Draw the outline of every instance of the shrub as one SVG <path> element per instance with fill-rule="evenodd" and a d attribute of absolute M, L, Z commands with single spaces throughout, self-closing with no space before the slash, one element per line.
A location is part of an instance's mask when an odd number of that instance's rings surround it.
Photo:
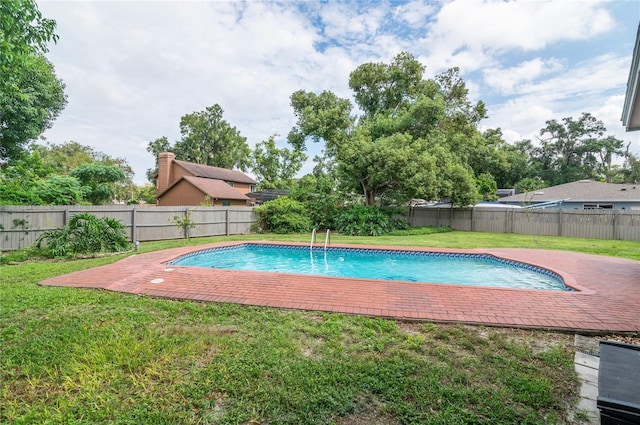
<path fill-rule="evenodd" d="M 84 212 L 72 217 L 67 225 L 60 229 L 44 232 L 35 242 L 36 248 L 41 249 L 44 255 L 48 257 L 61 257 L 95 253 L 116 252 L 127 250 L 131 245 L 128 241 L 124 231 L 124 226 L 119 221 L 112 218 L 98 218 L 88 213 Z"/>
<path fill-rule="evenodd" d="M 319 229 L 336 229 L 336 218 L 340 211 L 340 206 L 341 202 L 338 196 L 322 194 L 313 195 L 315 196 L 310 196 L 306 202 L 304 202 L 310 216 L 312 227 Z"/>
<path fill-rule="evenodd" d="M 409 228 L 407 220 L 403 217 L 399 216 L 399 211 L 392 209 L 385 209 L 363 205 L 353 205 L 342 211 L 336 218 L 336 227 L 339 232 L 347 235 L 362 236 L 378 236 L 396 230 Z"/>
<path fill-rule="evenodd" d="M 303 203 L 296 201 L 285 196 L 270 201 L 266 202 L 262 205 L 255 208 L 255 212 L 259 214 L 258 224 L 263 230 L 275 233 L 299 233 L 311 231 L 311 222 L 308 211 Z"/>

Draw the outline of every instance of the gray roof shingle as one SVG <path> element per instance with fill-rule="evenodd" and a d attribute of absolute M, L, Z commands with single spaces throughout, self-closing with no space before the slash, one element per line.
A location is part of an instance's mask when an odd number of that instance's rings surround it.
<path fill-rule="evenodd" d="M 579 202 L 584 201 L 588 202 L 635 201 L 640 202 L 640 185 L 632 184 L 617 184 L 597 182 L 589 180 L 580 180 L 580 181 L 558 185 L 532 191 L 528 193 L 521 193 L 517 195 L 509 196 L 500 199 L 500 202 L 520 202 L 531 203 L 538 202 L 557 201 L 561 199 L 569 199 L 573 202 Z"/>
<path fill-rule="evenodd" d="M 636 201 L 640 202 L 640 185 L 632 184 L 614 184 L 585 180 L 581 181 L 573 182 L 559 185 L 506 197 L 500 199 L 499 202 L 520 202 L 529 203 L 553 201 L 564 199 L 569 199 L 576 202 L 585 201 L 589 202 Z"/>
<path fill-rule="evenodd" d="M 197 164 L 179 160 L 173 160 L 174 163 L 187 171 L 194 176 L 212 179 L 216 179 L 226 181 L 251 184 L 256 184 L 256 181 L 250 177 L 239 171 L 222 168 L 201 164 Z"/>

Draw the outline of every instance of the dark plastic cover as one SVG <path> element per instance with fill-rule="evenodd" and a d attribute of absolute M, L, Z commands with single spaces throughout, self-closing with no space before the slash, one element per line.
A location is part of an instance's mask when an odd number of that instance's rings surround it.
<path fill-rule="evenodd" d="M 600 341 L 600 360 L 598 378 L 598 385 L 599 393 L 596 406 L 601 410 L 601 417 L 606 415 L 607 423 L 613 424 L 640 423 L 640 345 L 630 344 L 614 341 Z"/>

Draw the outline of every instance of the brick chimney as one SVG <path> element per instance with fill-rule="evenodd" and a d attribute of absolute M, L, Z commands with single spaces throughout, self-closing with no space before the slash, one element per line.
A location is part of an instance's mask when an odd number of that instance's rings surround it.
<path fill-rule="evenodd" d="M 170 172 L 171 174 L 171 164 L 175 157 L 174 153 L 168 152 L 161 152 L 158 157 L 158 175 L 156 185 L 156 194 L 161 194 L 169 185 L 171 180 Z"/>

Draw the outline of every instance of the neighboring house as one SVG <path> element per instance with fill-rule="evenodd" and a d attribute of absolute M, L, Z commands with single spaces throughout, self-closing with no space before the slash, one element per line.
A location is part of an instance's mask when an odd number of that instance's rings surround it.
<path fill-rule="evenodd" d="M 249 206 L 252 200 L 246 195 L 256 189 L 257 181 L 239 171 L 176 160 L 174 154 L 169 152 L 159 153 L 156 186 L 156 198 L 158 206 L 204 205 L 223 206 Z"/>
<path fill-rule="evenodd" d="M 640 185 L 632 184 L 614 184 L 585 180 L 581 180 L 576 182 L 568 183 L 506 197 L 499 199 L 500 203 L 510 205 L 529 206 L 543 204 L 539 207 L 586 210 L 595 209 L 630 210 L 640 210 Z"/>
<path fill-rule="evenodd" d="M 640 130 L 640 25 L 639 25 L 631 63 L 622 115 L 621 120 L 626 129 L 627 132 L 631 131 Z"/>

